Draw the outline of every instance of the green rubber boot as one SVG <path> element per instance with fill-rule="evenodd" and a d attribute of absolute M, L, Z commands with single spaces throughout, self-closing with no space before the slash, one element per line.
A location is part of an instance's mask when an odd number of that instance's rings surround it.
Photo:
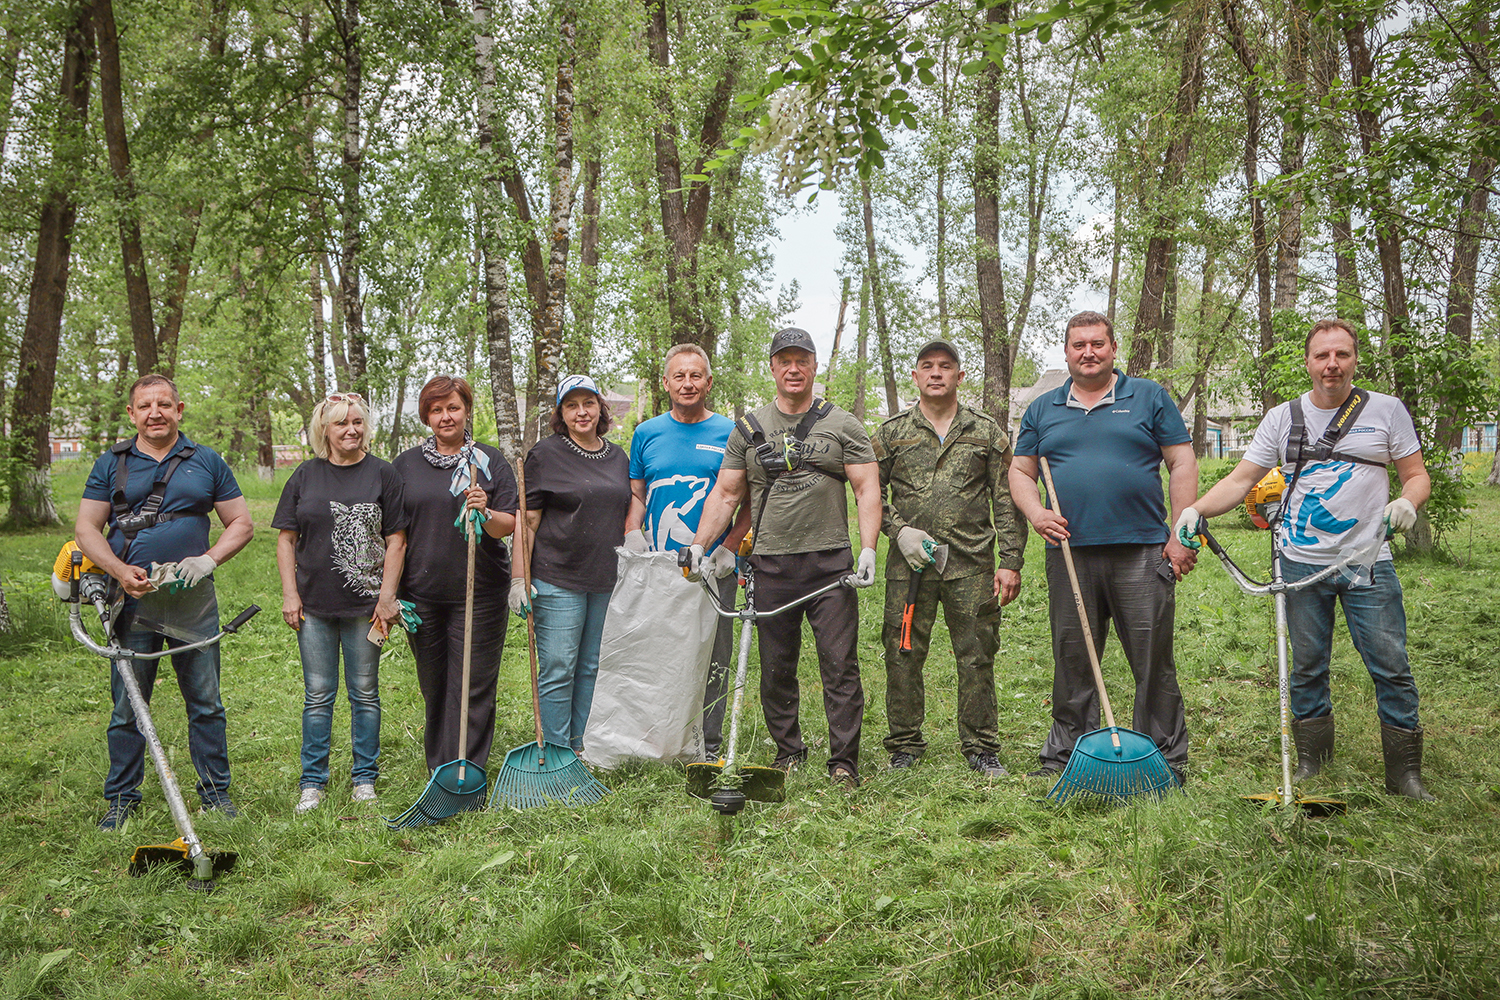
<path fill-rule="evenodd" d="M 1297 783 L 1317 775 L 1333 755 L 1335 731 L 1334 717 L 1330 715 L 1304 720 L 1294 720 L 1291 726 L 1298 757 L 1297 767 L 1292 776 L 1293 783 Z"/>
<path fill-rule="evenodd" d="M 1382 748 L 1385 766 L 1385 788 L 1388 793 L 1401 795 L 1423 801 L 1435 801 L 1435 797 L 1424 788 L 1421 778 L 1424 732 L 1420 727 L 1411 731 L 1381 723 Z"/>

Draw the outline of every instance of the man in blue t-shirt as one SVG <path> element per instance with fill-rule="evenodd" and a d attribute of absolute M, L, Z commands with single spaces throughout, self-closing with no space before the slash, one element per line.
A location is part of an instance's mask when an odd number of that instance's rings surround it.
<path fill-rule="evenodd" d="M 1169 536 L 1159 466 L 1167 465 L 1173 519 L 1197 497 L 1198 471 L 1190 436 L 1171 396 L 1155 382 L 1127 376 L 1113 367 L 1117 348 L 1111 322 L 1098 312 L 1082 312 L 1067 321 L 1064 351 L 1071 379 L 1033 401 L 1023 416 L 1009 475 L 1014 502 L 1047 543 L 1046 566 L 1055 669 L 1051 731 L 1039 755 L 1040 767 L 1032 776 L 1052 776 L 1064 769 L 1079 736 L 1098 727 L 1100 709 L 1081 625 L 1059 543 L 1068 538 L 1077 572 L 1080 595 L 1096 643 L 1103 643 L 1111 619 L 1136 681 L 1132 727 L 1152 738 L 1180 780 L 1184 780 L 1189 741 L 1173 657 L 1175 582 L 1192 569 L 1197 555 Z M 1036 490 L 1041 458 L 1046 457 L 1059 494 L 1044 508 Z"/>
<path fill-rule="evenodd" d="M 171 379 L 151 373 L 131 385 L 127 413 L 138 431 L 135 437 L 114 447 L 96 461 L 86 482 L 74 531 L 80 551 L 121 584 L 126 596 L 117 636 L 123 646 L 142 654 L 185 643 L 133 624 L 136 601 L 154 589 L 149 577 L 152 564 L 176 563 L 176 578 L 190 587 L 212 587 L 212 571 L 246 546 L 254 533 L 248 506 L 229 467 L 217 453 L 178 432 L 184 406 Z M 220 658 L 217 644 L 170 657 L 187 708 L 189 753 L 199 778 L 197 788 L 204 810 L 217 810 L 232 818 L 238 813 L 228 794 L 230 781 L 224 708 L 220 695 Z M 103 791 L 109 807 L 98 825 L 103 830 L 119 829 L 141 799 L 145 745 L 122 681 L 112 664 L 113 711 L 107 733 L 110 764 Z M 151 700 L 158 660 L 137 660 L 133 666 L 144 697 Z M 225 527 L 217 542 L 210 546 L 208 512 L 215 512 Z M 147 515 L 138 530 L 123 531 L 117 518 Z M 217 631 L 217 605 L 209 595 L 211 629 Z M 119 482 L 120 456 L 124 455 L 124 482 Z"/>
<path fill-rule="evenodd" d="M 626 547 L 636 551 L 673 551 L 692 545 L 706 498 L 716 482 L 733 421 L 708 409 L 708 397 L 713 382 L 709 357 L 697 344 L 677 344 L 665 354 L 663 382 L 672 409 L 637 426 L 632 437 L 629 472 L 633 500 L 626 523 Z M 716 760 L 721 742 L 729 659 L 732 651 L 732 619 L 720 617 L 705 694 L 703 724 L 706 753 Z M 749 507 L 742 507 L 734 526 L 722 537 L 708 560 L 726 606 L 735 598 L 734 551 L 749 527 Z"/>

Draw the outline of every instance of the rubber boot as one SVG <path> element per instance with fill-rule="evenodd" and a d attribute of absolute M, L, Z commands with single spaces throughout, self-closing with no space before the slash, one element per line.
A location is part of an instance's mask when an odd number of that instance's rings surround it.
<path fill-rule="evenodd" d="M 1293 739 L 1296 747 L 1298 760 L 1296 769 L 1292 775 L 1292 782 L 1297 783 L 1317 775 L 1333 755 L 1335 731 L 1334 717 L 1330 714 L 1322 717 L 1292 721 L 1291 726 Z"/>
<path fill-rule="evenodd" d="M 1385 766 L 1385 788 L 1388 793 L 1401 795 L 1423 801 L 1435 801 L 1435 797 L 1424 788 L 1421 778 L 1421 769 L 1423 750 L 1423 731 L 1420 727 L 1411 731 L 1382 723 L 1381 728 L 1382 747 Z"/>

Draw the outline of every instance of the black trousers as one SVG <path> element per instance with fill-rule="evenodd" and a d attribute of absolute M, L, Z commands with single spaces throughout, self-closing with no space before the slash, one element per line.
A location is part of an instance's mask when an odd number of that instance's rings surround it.
<path fill-rule="evenodd" d="M 1176 677 L 1173 644 L 1176 582 L 1161 576 L 1162 545 L 1089 545 L 1071 549 L 1096 651 L 1101 657 L 1111 621 L 1135 678 L 1135 693 L 1131 728 L 1152 738 L 1170 764 L 1185 765 L 1189 747 L 1183 700 Z M 1082 630 L 1061 549 L 1047 549 L 1046 566 L 1055 670 L 1052 704 L 1053 725 L 1039 757 L 1042 766 L 1063 770 L 1080 735 L 1099 728 L 1101 712 Z"/>
<path fill-rule="evenodd" d="M 721 749 L 729 679 L 737 668 L 737 651 L 734 641 L 735 619 L 720 617 L 718 621 L 710 666 L 706 683 L 702 723 L 703 727 L 705 750 L 709 756 L 717 758 Z M 732 574 L 715 583 L 722 605 L 732 607 L 737 597 L 737 576 Z"/>
<path fill-rule="evenodd" d="M 819 659 L 825 714 L 829 728 L 830 771 L 841 764 L 857 774 L 864 699 L 857 653 L 858 597 L 850 588 L 837 588 L 806 604 L 757 623 L 761 670 L 761 702 L 767 725 L 780 757 L 807 751 L 800 732 L 798 670 L 804 616 L 811 627 Z M 771 610 L 848 575 L 854 569 L 851 551 L 845 548 L 797 554 L 753 556 L 756 585 L 755 601 L 758 609 Z"/>
<path fill-rule="evenodd" d="M 458 745 L 461 701 L 465 610 L 464 603 L 414 601 L 416 612 L 423 621 L 407 638 L 416 663 L 419 686 L 425 702 L 424 750 L 429 770 L 461 757 L 483 767 L 490 755 L 494 732 L 496 683 L 506 630 L 508 610 L 506 591 L 502 587 L 479 585 L 475 591 L 468 714 L 467 751 L 461 754 Z"/>

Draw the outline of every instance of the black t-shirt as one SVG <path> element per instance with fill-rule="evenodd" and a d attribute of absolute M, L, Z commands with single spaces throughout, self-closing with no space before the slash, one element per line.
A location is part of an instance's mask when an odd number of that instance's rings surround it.
<path fill-rule="evenodd" d="M 390 463 L 369 454 L 353 465 L 341 466 L 316 457 L 301 464 L 284 485 L 271 525 L 275 529 L 296 531 L 296 583 L 306 613 L 322 618 L 368 617 L 375 608 L 382 581 L 386 551 L 385 537 L 406 528 L 402 479 Z"/>
<path fill-rule="evenodd" d="M 533 447 L 525 462 L 528 509 L 542 511 L 531 563 L 532 577 L 571 591 L 590 593 L 612 592 L 616 583 L 618 557 L 614 549 L 623 543 L 625 521 L 631 501 L 628 457 L 623 449 L 607 441 L 600 452 L 585 452 L 564 432 L 544 438 Z"/>
<path fill-rule="evenodd" d="M 400 589 L 402 597 L 438 603 L 462 603 L 465 599 L 467 548 L 465 537 L 454 523 L 464 502 L 449 491 L 455 469 L 441 469 L 430 464 L 418 446 L 401 453 L 393 463 L 403 479 L 408 523 L 408 550 Z M 515 475 L 501 451 L 483 443 L 476 445 L 489 459 L 489 474 L 479 471 L 478 482 L 488 495 L 487 505 L 495 511 L 515 513 L 518 503 Z M 480 531 L 476 548 L 476 587 L 509 587 L 510 557 L 505 543 Z"/>

